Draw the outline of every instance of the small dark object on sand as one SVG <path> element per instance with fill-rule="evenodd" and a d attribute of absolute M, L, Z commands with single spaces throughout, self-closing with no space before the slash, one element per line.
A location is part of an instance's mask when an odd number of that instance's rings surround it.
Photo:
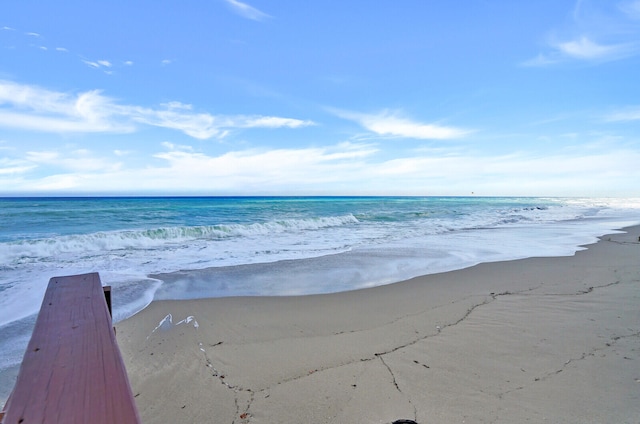
<path fill-rule="evenodd" d="M 397 420 L 390 424 L 417 424 L 417 422 L 412 420 L 402 419 L 398 420 Z"/>

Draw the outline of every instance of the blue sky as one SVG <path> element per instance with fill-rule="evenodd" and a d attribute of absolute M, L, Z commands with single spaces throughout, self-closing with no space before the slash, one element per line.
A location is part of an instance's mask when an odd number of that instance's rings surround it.
<path fill-rule="evenodd" d="M 83 1 L 45 2 L 29 0 L 6 0 L 0 3 L 0 195 L 139 194 L 166 195 L 513 195 L 574 196 L 640 196 L 640 0 L 547 0 L 383 1 L 287 0 Z"/>

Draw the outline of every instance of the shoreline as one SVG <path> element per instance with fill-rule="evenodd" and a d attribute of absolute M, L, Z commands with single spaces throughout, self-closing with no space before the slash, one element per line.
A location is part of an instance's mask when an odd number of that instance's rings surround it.
<path fill-rule="evenodd" d="M 403 282 L 339 293 L 288 297 L 234 297 L 188 300 L 156 301 L 132 317 L 115 325 L 138 407 L 144 422 L 297 423 L 363 422 L 389 423 L 402 418 L 419 422 L 514 422 L 551 420 L 557 422 L 630 422 L 640 416 L 640 372 L 637 364 L 640 359 L 640 272 L 638 268 L 640 226 L 633 226 L 618 234 L 606 235 L 573 256 L 533 258 L 480 264 L 464 269 L 414 278 Z"/>

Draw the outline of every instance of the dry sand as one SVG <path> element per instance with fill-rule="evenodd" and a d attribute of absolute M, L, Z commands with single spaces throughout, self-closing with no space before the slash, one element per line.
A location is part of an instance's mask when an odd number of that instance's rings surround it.
<path fill-rule="evenodd" d="M 117 325 L 118 337 L 143 423 L 390 423 L 401 418 L 421 423 L 640 423 L 640 227 L 632 227 L 626 233 L 608 236 L 572 257 L 529 259 L 480 265 L 458 271 L 426 276 L 387 286 L 330 295 L 265 298 L 235 298 L 155 302 L 136 316 Z M 169 313 L 173 321 L 156 328 Z"/>

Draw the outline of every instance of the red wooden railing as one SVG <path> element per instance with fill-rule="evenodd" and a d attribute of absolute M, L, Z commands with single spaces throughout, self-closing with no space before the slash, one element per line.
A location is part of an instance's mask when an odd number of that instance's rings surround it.
<path fill-rule="evenodd" d="M 106 293 L 103 289 L 98 273 L 52 278 L 49 283 L 33 332 L 22 362 L 15 387 L 4 408 L 0 424 L 62 423 L 124 424 L 140 422 L 123 360 L 117 344 L 109 307 L 105 299 Z"/>

